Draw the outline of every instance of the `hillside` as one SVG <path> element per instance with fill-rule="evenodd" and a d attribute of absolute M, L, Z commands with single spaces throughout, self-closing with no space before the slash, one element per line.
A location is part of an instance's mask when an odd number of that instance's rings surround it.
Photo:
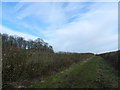
<path fill-rule="evenodd" d="M 118 86 L 118 81 L 117 72 L 115 72 L 115 70 L 108 65 L 104 59 L 98 56 L 95 56 L 91 58 L 86 61 L 84 61 L 81 63 L 74 65 L 63 71 L 55 75 L 45 78 L 43 78 L 40 82 L 35 85 L 31 86 L 33 88 L 117 88 Z"/>
<path fill-rule="evenodd" d="M 0 34 L 2 37 L 2 47 L 3 45 L 2 52 L 2 87 L 5 88 L 117 88 L 118 86 L 118 77 L 119 75 L 117 73 L 119 69 L 117 69 L 118 63 L 118 56 L 119 52 L 104 53 L 102 54 L 96 55 L 92 53 L 81 53 L 61 52 L 55 53 L 51 45 L 50 45 L 46 42 L 40 38 L 37 39 L 33 41 L 34 40 L 24 40 L 24 38 L 15 36 L 10 36 L 6 34 Z"/>
<path fill-rule="evenodd" d="M 120 62 L 119 60 L 120 50 L 118 51 L 111 52 L 99 54 L 98 56 L 99 56 L 103 57 L 105 61 L 106 61 L 119 72 L 120 68 L 119 64 Z M 119 75 L 120 77 L 120 72 Z"/>

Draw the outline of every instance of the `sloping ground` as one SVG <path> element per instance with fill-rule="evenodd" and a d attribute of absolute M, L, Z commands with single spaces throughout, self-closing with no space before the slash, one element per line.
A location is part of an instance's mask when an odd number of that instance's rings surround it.
<path fill-rule="evenodd" d="M 12 50 L 8 52 L 7 52 L 4 54 L 3 55 L 2 73 L 2 87 L 5 88 L 11 87 L 14 88 L 25 88 L 38 82 L 42 79 L 41 78 L 50 76 L 60 72 L 70 67 L 73 65 L 80 63 L 93 56 L 95 55 L 91 53 L 55 53 L 43 52 L 35 51 L 31 52 L 23 50 Z"/>
<path fill-rule="evenodd" d="M 79 64 L 77 64 L 55 75 L 45 78 L 42 79 L 41 82 L 38 83 L 30 87 L 35 88 L 118 88 L 118 81 L 117 72 L 115 72 L 115 70 L 106 63 L 104 59 L 98 56 L 95 56 L 90 59 Z"/>
<path fill-rule="evenodd" d="M 120 68 L 119 63 L 120 63 L 119 58 L 120 54 L 120 50 L 112 52 L 111 52 L 99 54 L 99 56 L 100 56 L 105 59 L 108 63 L 118 71 L 120 71 Z M 119 73 L 119 78 L 120 76 L 120 72 Z"/>

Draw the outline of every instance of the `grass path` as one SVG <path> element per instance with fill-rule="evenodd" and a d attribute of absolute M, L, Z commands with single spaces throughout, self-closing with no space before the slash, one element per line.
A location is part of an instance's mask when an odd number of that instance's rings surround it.
<path fill-rule="evenodd" d="M 109 66 L 103 59 L 104 58 L 102 58 L 98 56 L 95 56 L 93 57 L 88 60 L 83 62 L 70 67 L 67 69 L 59 73 L 46 78 L 43 78 L 40 82 L 36 84 L 31 86 L 33 88 L 114 88 L 118 87 L 118 79 L 117 74 L 114 69 Z"/>

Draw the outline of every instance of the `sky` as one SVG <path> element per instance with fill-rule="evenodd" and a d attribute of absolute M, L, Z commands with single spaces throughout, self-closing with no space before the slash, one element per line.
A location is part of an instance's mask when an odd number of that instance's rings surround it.
<path fill-rule="evenodd" d="M 87 53 L 85 52 L 101 53 L 110 51 L 114 51 L 118 49 L 118 3 L 116 2 L 2 2 L 1 7 L 2 5 L 2 12 L 0 9 L 0 13 L 2 13 L 2 15 L 0 15 L 0 20 L 2 20 L 2 23 L 0 23 L 0 27 L 1 33 L 6 33 L 10 35 L 16 35 L 24 37 L 27 40 L 31 39 L 34 40 L 37 38 L 41 38 L 45 41 L 52 45 L 55 52 L 63 51 L 64 52 L 74 52 Z"/>

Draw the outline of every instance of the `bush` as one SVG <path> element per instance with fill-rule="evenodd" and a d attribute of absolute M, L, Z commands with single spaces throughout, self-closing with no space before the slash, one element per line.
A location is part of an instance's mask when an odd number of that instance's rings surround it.
<path fill-rule="evenodd" d="M 92 56 L 94 54 L 87 54 L 71 53 L 58 53 L 42 52 L 36 51 L 32 52 L 26 51 L 28 50 L 24 50 L 20 49 L 22 50 L 12 50 L 7 52 L 3 52 L 3 83 L 14 82 L 26 79 L 31 79 L 37 77 L 43 77 L 49 75 L 51 75 L 64 69 L 75 63 L 81 62 L 82 61 Z"/>

